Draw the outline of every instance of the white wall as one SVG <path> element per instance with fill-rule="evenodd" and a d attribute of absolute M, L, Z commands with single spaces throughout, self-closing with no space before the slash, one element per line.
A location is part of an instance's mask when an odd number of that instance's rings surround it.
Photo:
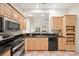
<path fill-rule="evenodd" d="M 49 10 L 49 32 L 51 32 L 52 28 L 53 25 L 50 25 L 50 24 L 51 20 L 50 22 L 51 18 L 51 17 L 58 16 L 64 16 L 66 14 L 67 10 L 61 9 L 56 9 L 54 10 Z"/>
<path fill-rule="evenodd" d="M 67 13 L 68 14 L 78 15 L 77 16 L 76 21 L 76 51 L 79 52 L 79 7 L 74 7 L 70 9 L 69 9 Z"/>
<path fill-rule="evenodd" d="M 26 33 L 30 33 L 30 19 L 28 18 L 26 18 Z"/>
<path fill-rule="evenodd" d="M 34 18 L 27 18 L 26 21 L 27 21 L 26 28 L 26 32 L 28 33 L 32 32 L 31 33 L 36 31 L 36 28 L 38 27 L 42 28 L 41 27 L 45 25 L 46 27 L 46 24 L 48 28 L 48 24 L 45 19 L 48 19 L 49 17 L 45 15 L 46 16 L 42 17 L 41 14 L 40 15 L 38 14 L 36 15 L 31 16 Z"/>

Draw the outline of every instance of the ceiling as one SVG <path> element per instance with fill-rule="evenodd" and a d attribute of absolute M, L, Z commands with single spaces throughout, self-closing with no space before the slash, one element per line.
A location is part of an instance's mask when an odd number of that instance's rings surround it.
<path fill-rule="evenodd" d="M 38 15 L 40 13 L 40 14 L 44 14 L 47 15 L 49 10 L 58 9 L 69 9 L 76 6 L 79 6 L 79 3 L 13 3 L 13 5 L 14 5 L 18 8 L 24 13 L 27 13 L 29 16 L 30 13 L 34 15 Z M 40 10 L 41 10 L 42 11 L 40 11 Z M 31 16 L 31 15 L 30 14 L 30 16 Z"/>

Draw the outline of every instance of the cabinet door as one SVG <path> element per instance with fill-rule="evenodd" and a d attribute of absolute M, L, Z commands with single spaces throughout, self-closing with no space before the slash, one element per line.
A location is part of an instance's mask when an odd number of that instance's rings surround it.
<path fill-rule="evenodd" d="M 27 43 L 27 50 L 34 50 L 34 39 L 32 38 L 28 38 Z"/>
<path fill-rule="evenodd" d="M 48 39 L 46 38 L 39 38 L 35 40 L 35 50 L 48 50 Z"/>
<path fill-rule="evenodd" d="M 42 43 L 41 48 L 41 50 L 48 50 L 48 38 L 42 38 L 41 43 Z"/>
<path fill-rule="evenodd" d="M 61 17 L 53 17 L 53 26 L 54 30 L 62 30 L 62 24 L 63 18 Z"/>
<path fill-rule="evenodd" d="M 35 50 L 41 50 L 42 48 L 41 49 L 42 44 L 41 39 L 37 38 L 36 40 L 35 38 Z"/>
<path fill-rule="evenodd" d="M 75 26 L 76 19 L 76 15 L 65 15 L 66 25 L 67 26 Z"/>
<path fill-rule="evenodd" d="M 71 50 L 75 51 L 75 47 L 76 49 L 75 45 L 66 45 L 66 50 Z"/>
<path fill-rule="evenodd" d="M 26 29 L 26 21 L 24 17 L 24 29 Z"/>
<path fill-rule="evenodd" d="M 0 5 L 1 7 L 0 6 L 1 10 L 0 9 L 1 13 L 0 14 L 3 15 L 4 15 L 3 10 L 4 6 L 2 2 Z"/>
<path fill-rule="evenodd" d="M 64 17 L 63 16 L 63 20 L 62 25 L 63 23 L 62 30 L 62 36 L 65 37 L 66 37 L 66 21 Z"/>
<path fill-rule="evenodd" d="M 4 16 L 11 17 L 11 10 L 9 5 L 5 4 L 3 4 L 2 8 Z"/>
<path fill-rule="evenodd" d="M 19 22 L 20 20 L 20 29 L 22 30 L 26 29 L 26 22 L 25 18 L 21 16 Z"/>
<path fill-rule="evenodd" d="M 11 17 L 14 19 L 16 19 L 17 15 L 15 10 L 12 8 L 11 7 L 12 12 L 11 10 Z"/>
<path fill-rule="evenodd" d="M 66 50 L 66 38 L 59 37 L 58 40 L 58 50 Z"/>
<path fill-rule="evenodd" d="M 22 19 L 20 19 L 20 29 L 23 30 L 24 28 L 23 29 L 23 24 L 24 24 Z"/>

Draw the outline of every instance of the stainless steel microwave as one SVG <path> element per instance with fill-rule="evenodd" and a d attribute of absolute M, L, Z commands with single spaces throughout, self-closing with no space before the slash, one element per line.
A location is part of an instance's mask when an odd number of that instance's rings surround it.
<path fill-rule="evenodd" d="M 0 17 L 0 32 L 2 32 L 13 31 L 20 30 L 20 26 L 19 22 L 18 22 L 14 20 L 12 20 L 8 18 L 4 17 Z"/>

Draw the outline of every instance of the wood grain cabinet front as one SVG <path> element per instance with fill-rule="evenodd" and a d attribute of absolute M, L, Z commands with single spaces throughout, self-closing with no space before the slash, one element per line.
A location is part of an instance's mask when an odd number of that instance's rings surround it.
<path fill-rule="evenodd" d="M 58 39 L 58 50 L 66 50 L 66 38 L 60 37 Z"/>
<path fill-rule="evenodd" d="M 35 43 L 34 39 L 28 38 L 27 43 L 27 50 L 34 50 L 35 46 L 35 45 L 34 41 Z"/>
<path fill-rule="evenodd" d="M 42 48 L 41 49 L 42 43 L 40 39 L 35 39 L 35 50 L 41 50 Z"/>
<path fill-rule="evenodd" d="M 66 45 L 66 50 L 68 50 L 75 51 L 75 47 L 76 49 L 75 45 Z"/>
<path fill-rule="evenodd" d="M 66 26 L 75 26 L 76 19 L 76 15 L 66 15 L 64 16 L 66 20 Z"/>
<path fill-rule="evenodd" d="M 27 43 L 27 50 L 34 50 L 36 51 L 41 50 L 39 51 L 44 50 L 48 50 L 48 39 L 46 38 L 28 38 Z M 25 47 L 26 47 L 26 46 L 25 45 Z"/>
<path fill-rule="evenodd" d="M 25 17 L 16 9 L 17 8 L 12 5 L 7 3 L 1 3 L 0 6 L 0 15 L 7 17 L 13 20 L 15 20 L 19 22 L 20 22 L 20 30 L 22 30 L 26 29 L 26 24 Z"/>
<path fill-rule="evenodd" d="M 1 8 L 2 15 L 7 17 L 11 18 L 11 7 L 10 6 L 6 4 L 2 4 L 1 6 L 2 10 Z"/>
<path fill-rule="evenodd" d="M 35 40 L 35 50 L 48 50 L 48 39 L 46 38 L 37 38 L 39 39 Z"/>
<path fill-rule="evenodd" d="M 54 30 L 62 30 L 62 25 L 63 27 L 62 21 L 63 23 L 63 18 L 61 17 L 53 17 L 53 26 Z"/>
<path fill-rule="evenodd" d="M 41 41 L 42 45 L 41 46 L 42 49 L 40 50 L 48 50 L 48 38 L 43 38 Z"/>

